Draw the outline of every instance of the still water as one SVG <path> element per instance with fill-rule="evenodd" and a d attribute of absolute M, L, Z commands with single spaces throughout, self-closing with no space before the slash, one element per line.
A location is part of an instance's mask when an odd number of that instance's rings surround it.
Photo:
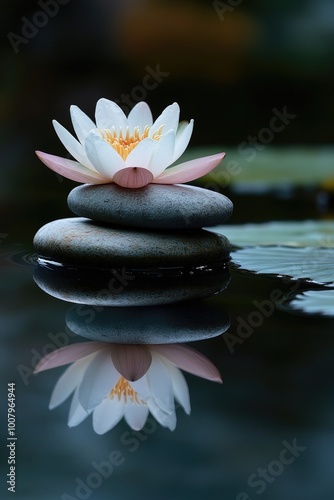
<path fill-rule="evenodd" d="M 143 308 L 146 320 L 141 324 L 138 308 L 116 311 L 94 325 L 93 339 L 105 340 L 107 322 L 118 333 L 108 342 L 137 342 L 190 346 L 213 363 L 223 379 L 223 384 L 183 371 L 189 390 L 191 409 L 190 416 L 177 402 L 175 430 L 162 426 L 150 414 L 142 430 L 134 431 L 123 419 L 111 430 L 101 435 L 93 431 L 91 414 L 75 427 L 67 427 L 70 398 L 51 411 L 48 407 L 52 391 L 67 366 L 56 367 L 34 376 L 33 371 L 40 358 L 57 347 L 88 340 L 90 332 L 73 312 L 73 304 L 46 293 L 33 281 L 36 265 L 30 240 L 8 243 L 4 238 L 1 243 L 2 341 L 1 357 L 3 450 L 1 490 L 6 498 L 11 498 L 5 476 L 10 472 L 7 457 L 11 450 L 4 445 L 7 438 L 7 383 L 15 383 L 15 466 L 16 500 L 94 499 L 126 500 L 131 498 L 246 500 L 260 498 L 268 500 L 331 500 L 334 493 L 333 466 L 334 434 L 333 430 L 334 408 L 332 383 L 334 372 L 333 318 L 305 315 L 277 307 L 277 302 L 294 287 L 294 283 L 275 277 L 243 272 L 232 263 L 222 291 L 195 304 L 157 313 L 155 308 Z M 231 223 L 284 219 L 321 218 L 313 197 L 305 192 L 301 197 L 286 199 L 273 196 L 246 196 L 230 194 L 236 208 Z"/>

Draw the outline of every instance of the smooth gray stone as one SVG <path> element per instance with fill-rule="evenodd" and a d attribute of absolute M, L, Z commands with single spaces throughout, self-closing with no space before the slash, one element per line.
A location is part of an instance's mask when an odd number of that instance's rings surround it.
<path fill-rule="evenodd" d="M 174 231 L 170 230 L 150 231 L 131 228 L 113 227 L 102 225 L 85 218 L 68 218 L 54 221 L 47 224 L 40 229 L 35 236 L 34 243 L 36 249 L 40 256 L 50 260 L 70 264 L 114 268 L 143 268 L 197 266 L 213 264 L 218 264 L 228 258 L 230 250 L 230 244 L 225 236 L 200 229 L 196 229 L 185 231 Z"/>
<path fill-rule="evenodd" d="M 114 184 L 94 185 L 85 184 L 74 188 L 68 196 L 68 207 L 77 215 L 86 217 L 99 221 L 126 226 L 149 228 L 197 228 L 214 226 L 223 223 L 231 216 L 233 209 L 233 204 L 227 197 L 219 193 L 198 187 L 187 185 L 167 185 L 151 184 L 143 188 L 137 189 L 122 188 Z"/>
<path fill-rule="evenodd" d="M 228 315 L 222 308 L 220 304 L 211 304 L 202 300 L 198 300 L 174 305 L 166 305 L 150 307 L 96 307 L 89 305 L 75 304 L 68 312 L 66 316 L 66 323 L 70 330 L 76 334 L 92 340 L 105 342 L 139 344 L 153 344 L 190 342 L 212 338 L 222 334 L 230 327 L 230 321 Z"/>

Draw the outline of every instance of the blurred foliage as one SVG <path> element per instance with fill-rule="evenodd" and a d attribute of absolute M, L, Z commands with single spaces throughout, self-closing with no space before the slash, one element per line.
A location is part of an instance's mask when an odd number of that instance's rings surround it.
<path fill-rule="evenodd" d="M 14 52 L 8 33 L 21 35 L 25 20 L 32 21 L 41 7 L 36 1 L 13 0 L 3 9 L 2 26 L 7 36 L 1 54 L 4 68 L 0 96 L 0 106 L 3 123 L 8 119 L 15 128 L 30 136 L 41 144 L 55 144 L 50 122 L 54 116 L 68 124 L 68 107 L 75 102 L 92 116 L 96 100 L 102 96 L 116 100 L 143 84 L 147 65 L 169 73 L 158 87 L 147 92 L 146 98 L 156 114 L 167 104 L 176 100 L 181 106 L 183 119 L 195 118 L 194 144 L 238 144 L 240 138 L 265 125 L 273 107 L 286 106 L 302 119 L 278 138 L 279 143 L 317 143 L 332 142 L 334 101 L 333 92 L 334 68 L 332 64 L 334 53 L 334 3 L 330 0 L 300 0 L 293 3 L 279 0 L 243 2 L 220 15 L 223 2 L 142 0 L 70 0 L 66 5 L 59 5 L 59 11 L 30 39 L 18 46 L 18 54 Z"/>

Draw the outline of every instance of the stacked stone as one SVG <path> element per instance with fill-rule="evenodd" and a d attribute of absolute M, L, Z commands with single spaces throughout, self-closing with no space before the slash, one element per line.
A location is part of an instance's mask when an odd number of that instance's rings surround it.
<path fill-rule="evenodd" d="M 226 237 L 203 229 L 224 223 L 231 215 L 233 208 L 232 202 L 224 195 L 201 188 L 188 185 L 167 185 L 151 184 L 143 188 L 135 189 L 122 188 L 114 184 L 94 185 L 85 184 L 73 189 L 68 196 L 68 206 L 78 217 L 57 220 L 43 226 L 37 233 L 34 240 L 35 247 L 42 258 L 68 265 L 82 266 L 89 268 L 167 270 L 179 268 L 200 268 L 205 265 L 211 268 L 220 265 L 229 258 L 230 244 Z"/>

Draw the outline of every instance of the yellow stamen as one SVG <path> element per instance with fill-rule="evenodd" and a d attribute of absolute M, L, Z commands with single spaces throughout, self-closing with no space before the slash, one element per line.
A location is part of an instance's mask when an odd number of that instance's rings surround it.
<path fill-rule="evenodd" d="M 133 403 L 142 404 L 147 404 L 141 399 L 139 399 L 137 392 L 133 389 L 125 378 L 121 376 L 116 384 L 110 392 L 108 396 L 111 399 L 116 396 L 120 402 L 122 396 L 126 404 L 128 399 Z"/>
<path fill-rule="evenodd" d="M 139 127 L 135 127 L 132 135 L 130 136 L 129 127 L 126 128 L 126 131 L 123 138 L 123 132 L 121 129 L 118 134 L 113 126 L 111 131 L 110 129 L 100 130 L 102 138 L 110 144 L 124 160 L 126 159 L 129 154 L 141 141 L 149 136 L 150 127 L 146 126 L 142 134 L 140 134 Z M 161 139 L 162 133 L 163 125 L 152 135 L 152 139 L 157 141 Z"/>

